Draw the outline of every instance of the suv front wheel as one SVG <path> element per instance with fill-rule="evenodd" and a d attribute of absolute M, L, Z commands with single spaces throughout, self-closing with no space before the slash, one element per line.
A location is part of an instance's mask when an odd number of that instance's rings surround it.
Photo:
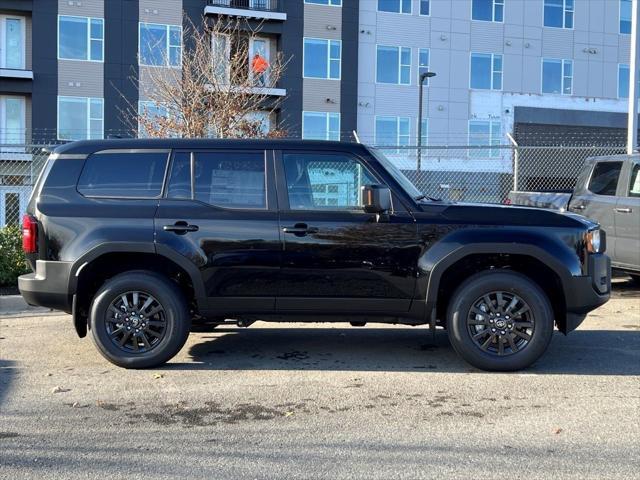
<path fill-rule="evenodd" d="M 498 371 L 512 371 L 526 368 L 535 362 L 546 350 L 553 334 L 554 322 L 553 310 L 546 295 L 537 284 L 519 273 L 502 270 L 493 270 L 475 274 L 463 283 L 455 292 L 450 302 L 447 317 L 448 335 L 453 347 L 460 356 L 472 365 L 483 370 Z"/>
<path fill-rule="evenodd" d="M 190 318 L 186 302 L 182 293 L 176 285 L 167 278 L 153 272 L 141 271 L 133 271 L 120 274 L 110 279 L 99 289 L 92 302 L 90 316 L 90 325 L 93 340 L 101 354 L 108 360 L 116 365 L 126 368 L 146 368 L 158 366 L 166 362 L 176 355 L 186 342 L 190 328 Z"/>

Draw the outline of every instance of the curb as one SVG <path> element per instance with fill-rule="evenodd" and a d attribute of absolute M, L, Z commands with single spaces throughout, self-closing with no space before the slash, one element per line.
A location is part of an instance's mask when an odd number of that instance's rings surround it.
<path fill-rule="evenodd" d="M 5 296 L 0 296 L 0 316 L 21 314 L 30 313 L 28 314 L 44 313 L 51 312 L 48 308 L 31 306 L 27 304 L 21 295 L 7 295 Z"/>

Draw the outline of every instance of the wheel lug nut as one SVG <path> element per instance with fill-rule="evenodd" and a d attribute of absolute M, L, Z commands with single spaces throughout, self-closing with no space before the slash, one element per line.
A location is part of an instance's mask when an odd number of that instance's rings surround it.
<path fill-rule="evenodd" d="M 505 335 L 506 332 L 504 331 L 499 332 L 502 334 L 500 335 Z"/>
<path fill-rule="evenodd" d="M 495 330 L 497 329 L 493 328 L 490 330 L 494 333 L 497 331 Z"/>
<path fill-rule="evenodd" d="M 131 327 L 129 326 L 127 326 L 127 330 L 131 330 Z"/>
<path fill-rule="evenodd" d="M 495 321 L 492 319 L 490 319 L 489 322 L 492 323 Z"/>

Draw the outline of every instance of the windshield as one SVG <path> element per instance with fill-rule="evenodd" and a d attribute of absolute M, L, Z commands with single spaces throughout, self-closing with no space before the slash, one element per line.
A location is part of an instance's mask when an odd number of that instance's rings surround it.
<path fill-rule="evenodd" d="M 371 152 L 379 162 L 392 176 L 401 187 L 410 195 L 415 199 L 423 195 L 408 178 L 403 174 L 401 170 L 394 165 L 382 152 L 382 151 L 376 148 L 370 148 Z"/>

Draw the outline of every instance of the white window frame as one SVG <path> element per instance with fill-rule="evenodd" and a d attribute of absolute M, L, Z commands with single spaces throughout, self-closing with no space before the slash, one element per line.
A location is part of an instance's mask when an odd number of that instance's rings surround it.
<path fill-rule="evenodd" d="M 562 0 L 562 27 L 548 26 L 544 24 L 545 10 L 545 4 L 546 0 L 543 0 L 542 19 L 542 24 L 543 28 L 559 28 L 573 30 L 575 26 L 575 0 Z M 567 14 L 569 11 L 572 15 L 572 27 L 566 27 L 567 19 Z M 573 6 L 570 8 L 566 7 L 568 2 L 573 2 Z"/>
<path fill-rule="evenodd" d="M 307 4 L 336 7 L 342 7 L 342 0 L 324 0 L 328 3 L 319 3 L 323 0 L 318 1 L 318 0 L 315 1 L 311 0 L 304 0 L 304 3 Z"/>
<path fill-rule="evenodd" d="M 412 15 L 413 11 L 412 9 L 413 5 L 413 0 L 398 0 L 399 10 L 398 12 L 392 12 L 381 10 L 379 10 L 379 1 L 375 0 L 376 2 L 376 12 L 378 13 L 399 15 Z M 402 4 L 404 3 L 408 3 L 409 7 L 409 12 L 403 12 L 402 9 Z"/>
<path fill-rule="evenodd" d="M 470 51 L 469 64 L 469 89 L 477 91 L 502 91 L 504 84 L 504 55 L 499 53 L 471 52 Z M 472 61 L 474 55 L 489 55 L 491 63 L 490 84 L 490 88 L 488 89 L 476 88 L 472 87 L 472 72 Z M 500 89 L 494 87 L 494 77 L 496 73 L 500 73 Z M 502 68 L 499 70 L 495 70 L 495 59 L 497 56 L 501 57 L 501 62 Z"/>
<path fill-rule="evenodd" d="M 183 51 L 183 29 L 181 25 L 168 24 L 149 22 L 138 22 L 138 62 L 139 66 L 154 68 L 164 68 L 181 69 L 182 65 Z M 141 46 L 142 36 L 142 25 L 160 26 L 165 27 L 166 39 L 164 61 L 163 65 L 155 65 L 143 63 Z M 178 65 L 170 65 L 170 48 L 179 46 L 171 44 L 171 27 L 178 28 L 180 31 L 180 55 Z"/>
<path fill-rule="evenodd" d="M 500 119 L 468 119 L 467 141 L 469 146 L 479 146 L 483 148 L 469 148 L 467 157 L 474 160 L 483 159 L 492 159 L 499 158 L 501 154 L 500 150 L 492 147 L 499 146 L 501 141 L 502 129 L 502 123 Z M 487 123 L 489 128 L 488 138 L 490 143 L 486 146 L 486 150 L 491 151 L 487 157 L 479 154 L 474 155 L 474 152 L 481 152 L 485 149 L 483 145 L 479 145 L 476 143 L 472 143 L 471 125 L 474 123 Z M 497 132 L 494 132 L 494 127 L 497 127 Z"/>
<path fill-rule="evenodd" d="M 6 144 L 15 145 L 23 144 L 25 143 L 26 133 L 26 99 L 24 96 L 16 95 L 0 95 L 0 145 L 4 145 L 0 147 L 0 151 L 7 149 L 15 153 L 15 147 L 3 147 Z M 13 135 L 7 131 L 6 120 L 7 122 L 6 113 L 7 109 L 6 104 L 6 100 L 19 100 L 21 105 L 20 132 L 15 137 L 15 141 L 11 141 Z"/>
<path fill-rule="evenodd" d="M 405 146 L 409 146 L 411 141 L 411 118 L 406 116 L 384 115 L 376 115 L 374 119 L 374 140 L 375 146 L 383 150 L 396 153 L 402 153 L 402 150 L 394 147 Z M 396 136 L 395 145 L 391 145 L 389 149 L 384 145 L 379 144 L 378 139 L 378 119 L 395 119 L 396 125 Z M 405 123 L 408 129 L 407 134 L 401 134 L 401 123 Z M 400 140 L 406 140 L 404 143 Z"/>
<path fill-rule="evenodd" d="M 428 134 L 429 128 L 429 119 L 424 117 L 422 119 L 423 124 L 422 129 L 422 137 L 425 139 L 421 142 L 421 146 L 428 146 L 428 142 L 429 138 Z M 417 127 L 421 119 L 417 118 L 416 119 L 416 140 L 418 137 L 418 129 Z"/>
<path fill-rule="evenodd" d="M 431 4 L 433 0 L 427 0 L 428 2 L 429 7 L 429 11 L 427 14 L 423 14 L 421 11 L 421 0 L 418 0 L 418 12 L 419 16 L 427 17 L 431 16 Z"/>
<path fill-rule="evenodd" d="M 303 60 L 302 64 L 303 70 L 303 78 L 321 80 L 330 80 L 339 81 L 341 80 L 342 66 L 342 40 L 318 38 L 316 37 L 303 37 Z M 327 61 L 327 77 L 315 77 L 306 76 L 304 69 L 306 55 L 305 50 L 305 44 L 307 40 L 321 41 L 326 42 L 327 54 L 326 63 Z M 331 49 L 332 43 L 338 44 L 340 49 L 340 54 L 339 58 L 331 58 Z M 331 62 L 338 60 L 338 78 L 331 77 Z"/>
<path fill-rule="evenodd" d="M 470 17 L 472 21 L 486 22 L 499 23 L 504 23 L 505 11 L 505 0 L 491 0 L 492 6 L 491 20 L 473 19 L 473 0 L 471 0 L 471 4 L 470 6 L 471 10 L 470 13 Z M 502 20 L 496 20 L 496 5 L 502 5 Z"/>
<path fill-rule="evenodd" d="M 430 49 L 431 48 L 419 48 L 418 51 L 418 57 L 417 68 L 420 75 L 421 69 L 426 68 L 426 71 L 429 71 L 430 67 L 431 54 Z M 422 66 L 420 60 L 421 54 L 426 51 L 428 59 L 427 65 L 426 66 Z M 430 78 L 426 78 L 426 79 L 423 85 L 428 86 L 430 82 Z"/>
<path fill-rule="evenodd" d="M 68 140 L 72 141 L 75 139 L 60 138 L 60 103 L 61 99 L 80 99 L 86 101 L 87 114 L 86 123 L 86 135 L 85 139 L 89 139 L 91 130 L 91 120 L 100 120 L 102 123 L 100 138 L 104 138 L 104 99 L 99 97 L 92 97 L 70 96 L 58 95 L 57 100 L 57 114 L 56 137 L 59 140 Z M 100 118 L 91 117 L 91 102 L 96 100 L 100 101 L 101 107 L 102 117 Z"/>
<path fill-rule="evenodd" d="M 574 79 L 573 75 L 574 71 L 573 66 L 573 59 L 564 59 L 544 57 L 541 60 L 541 68 L 540 72 L 541 86 L 541 94 L 546 95 L 560 95 L 569 96 L 573 95 L 573 91 Z M 560 62 L 561 66 L 561 92 L 559 93 L 544 92 L 544 65 L 545 61 L 549 61 Z M 565 78 L 571 78 L 571 93 L 564 93 L 565 89 Z M 570 77 L 565 74 L 566 63 L 571 63 L 571 75 Z"/>
<path fill-rule="evenodd" d="M 340 141 L 341 116 L 339 112 L 328 112 L 310 111 L 304 110 L 302 113 L 302 128 L 301 137 L 305 139 L 304 135 L 305 127 L 305 118 L 306 114 L 323 115 L 325 118 L 325 138 L 322 140 L 329 141 Z M 331 139 L 330 121 L 331 117 L 338 119 L 338 125 L 337 140 L 332 138 Z"/>
<path fill-rule="evenodd" d="M 105 54 L 105 23 L 104 18 L 96 17 L 89 17 L 74 15 L 58 15 L 57 26 L 57 59 L 67 61 L 84 61 L 96 63 L 104 63 Z M 86 40 L 87 44 L 87 59 L 76 59 L 61 57 L 60 54 L 60 22 L 61 18 L 80 18 L 86 20 L 87 24 L 87 36 Z M 101 40 L 101 54 L 102 60 L 95 60 L 91 59 L 91 40 Z M 91 24 L 92 20 L 99 20 L 102 24 L 102 32 L 103 34 L 101 39 L 95 38 L 91 36 Z"/>
<path fill-rule="evenodd" d="M 26 69 L 26 18 L 22 16 L 16 15 L 0 14 L 0 69 L 18 70 L 22 70 Z M 21 67 L 16 68 L 14 67 L 8 67 L 6 63 L 6 53 L 8 49 L 5 44 L 6 34 L 6 19 L 19 20 L 21 24 L 21 31 L 22 35 L 21 42 Z"/>
<path fill-rule="evenodd" d="M 412 86 L 412 48 L 408 47 L 380 44 L 376 44 L 375 67 L 375 83 L 382 85 L 389 85 Z M 398 81 L 397 83 L 381 82 L 378 79 L 378 50 L 380 47 L 397 49 L 398 53 L 398 63 L 397 67 Z M 402 67 L 409 67 L 409 83 L 403 83 L 402 81 Z M 409 64 L 402 64 L 402 57 L 403 49 L 409 51 Z"/>

